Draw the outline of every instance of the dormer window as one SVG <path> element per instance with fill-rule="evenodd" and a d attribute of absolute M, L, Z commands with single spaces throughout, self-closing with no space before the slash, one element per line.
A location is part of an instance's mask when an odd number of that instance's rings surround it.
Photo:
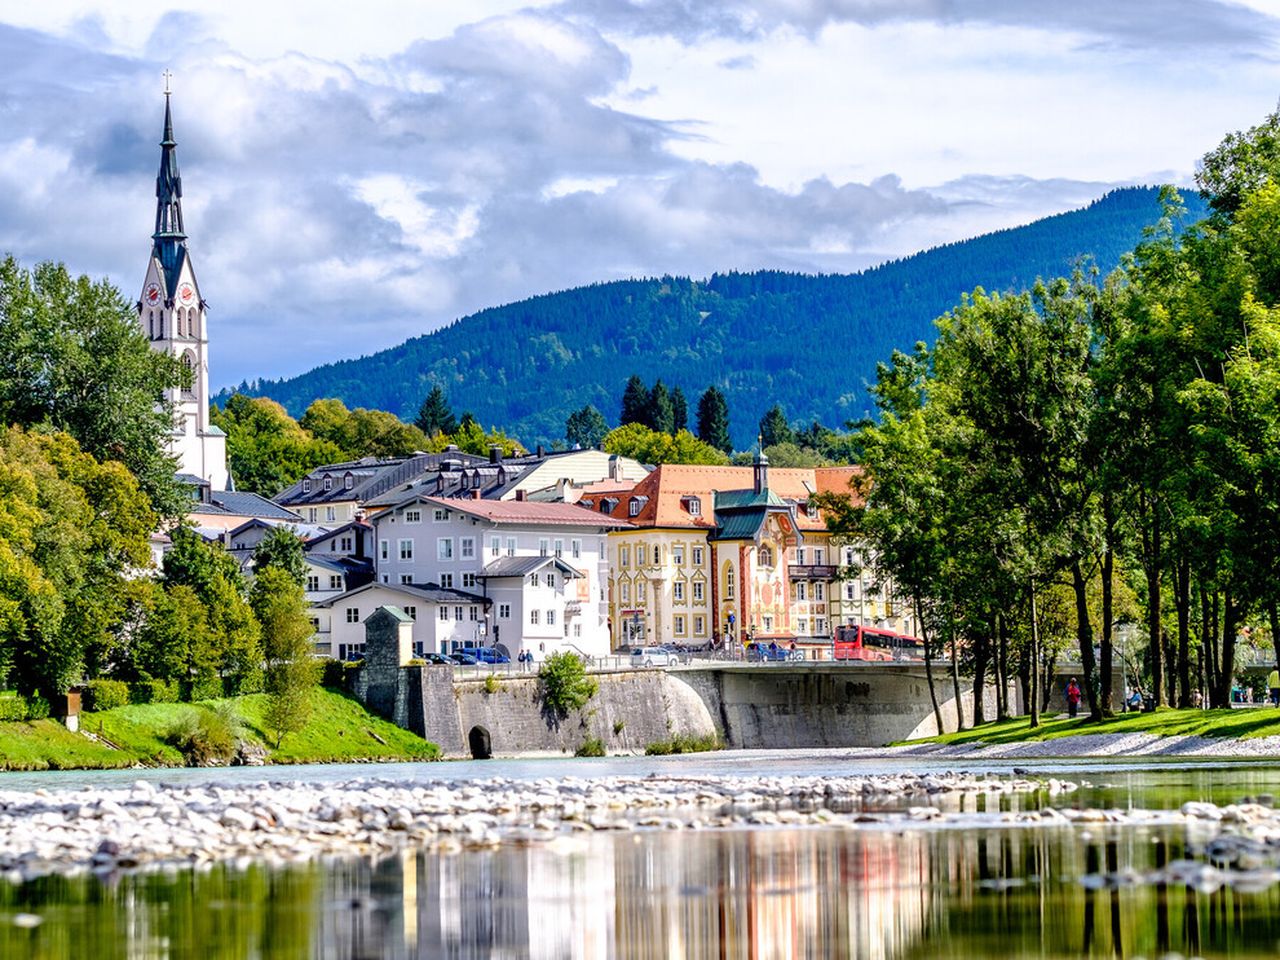
<path fill-rule="evenodd" d="M 349 490 L 353 489 L 354 479 L 352 474 L 347 474 L 344 478 L 344 489 Z"/>
<path fill-rule="evenodd" d="M 600 502 L 600 511 L 603 513 L 611 513 L 616 507 L 619 501 L 615 498 L 611 498 L 605 497 Z"/>
<path fill-rule="evenodd" d="M 312 488 L 312 482 L 310 478 L 304 478 L 302 482 L 302 493 L 310 493 Z"/>
<path fill-rule="evenodd" d="M 648 497 L 632 497 L 629 502 L 628 514 L 631 518 L 638 516 L 647 502 Z"/>
<path fill-rule="evenodd" d="M 701 509 L 701 502 L 699 497 L 689 497 L 685 498 L 685 507 L 690 516 L 700 516 L 702 512 Z"/>
<path fill-rule="evenodd" d="M 330 476 L 324 476 L 323 487 L 325 491 L 331 491 L 333 487 L 333 478 Z"/>
<path fill-rule="evenodd" d="M 814 500 L 808 500 L 805 505 L 805 511 L 808 517 L 813 518 L 817 518 L 819 515 L 819 506 Z"/>

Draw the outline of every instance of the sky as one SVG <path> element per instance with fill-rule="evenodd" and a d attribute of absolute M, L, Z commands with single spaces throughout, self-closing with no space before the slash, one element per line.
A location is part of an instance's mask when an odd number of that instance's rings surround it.
<path fill-rule="evenodd" d="M 131 301 L 139 296 L 149 251 L 163 109 L 163 71 L 170 70 L 188 241 L 209 312 L 213 385 L 300 373 L 319 363 L 373 352 L 483 308 L 550 291 L 623 277 L 759 269 L 850 271 L 935 245 L 1081 206 L 1119 184 L 1192 183 L 1196 160 L 1231 130 L 1247 128 L 1275 109 L 1280 92 L 1280 0 L 1076 0 L 453 0 L 294 0 L 164 3 L 0 0 L 0 250 L 28 264 L 49 258 L 117 284 Z"/>

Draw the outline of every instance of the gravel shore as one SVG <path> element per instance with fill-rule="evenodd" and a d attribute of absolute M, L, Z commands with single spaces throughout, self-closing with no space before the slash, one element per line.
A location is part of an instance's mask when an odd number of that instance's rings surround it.
<path fill-rule="evenodd" d="M 0 791 L 0 875 L 14 883 L 45 875 L 196 865 L 229 861 L 286 863 L 334 855 L 376 855 L 401 847 L 428 847 L 448 852 L 509 842 L 550 842 L 577 832 L 846 824 L 937 820 L 965 794 L 1066 793 L 1077 787 L 1064 781 L 949 773 L 834 777 L 615 777 L 531 780 L 357 780 L 341 783 L 274 782 L 231 786 L 176 786 L 140 781 L 127 788 L 68 791 Z"/>
<path fill-rule="evenodd" d="M 1280 757 L 1280 735 L 1247 739 L 1194 736 L 1159 736 L 1143 733 L 1083 734 L 1046 740 L 1001 744 L 963 744 L 949 745 L 930 743 L 895 747 L 877 754 L 898 757 L 920 756 L 938 759 L 989 760 L 1002 759 L 1139 757 L 1240 758 L 1274 759 Z"/>

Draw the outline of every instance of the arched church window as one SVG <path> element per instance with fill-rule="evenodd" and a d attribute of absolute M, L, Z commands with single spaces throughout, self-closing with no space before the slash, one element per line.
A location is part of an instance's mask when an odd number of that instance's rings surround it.
<path fill-rule="evenodd" d="M 155 319 L 155 315 L 154 311 L 148 311 L 148 320 L 149 336 L 152 340 L 156 339 Z"/>
<path fill-rule="evenodd" d="M 195 389 L 194 372 L 194 364 L 190 353 L 182 354 L 181 361 L 185 369 L 187 376 L 187 386 L 184 387 L 183 394 L 189 396 L 194 396 Z"/>

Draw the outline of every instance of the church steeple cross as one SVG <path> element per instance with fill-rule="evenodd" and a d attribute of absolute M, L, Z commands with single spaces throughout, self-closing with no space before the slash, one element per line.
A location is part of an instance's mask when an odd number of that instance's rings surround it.
<path fill-rule="evenodd" d="M 170 84 L 173 74 L 167 69 L 165 69 L 162 74 L 164 81 L 164 94 L 168 97 L 171 93 Z"/>

